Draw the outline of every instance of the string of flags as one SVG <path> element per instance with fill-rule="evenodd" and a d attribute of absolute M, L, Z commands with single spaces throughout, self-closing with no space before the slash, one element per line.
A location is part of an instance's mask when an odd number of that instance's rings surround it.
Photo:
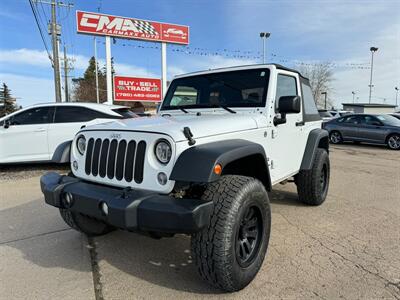
<path fill-rule="evenodd" d="M 170 45 L 169 49 L 173 52 L 186 55 L 190 55 L 212 57 L 212 56 L 219 57 L 226 57 L 231 58 L 253 60 L 258 61 L 262 60 L 262 52 L 260 51 L 229 49 L 211 49 L 199 47 L 180 46 Z M 268 61 L 271 62 L 285 64 L 291 64 L 295 66 L 301 66 L 305 67 L 316 66 L 328 63 L 333 68 L 362 69 L 370 69 L 370 63 L 366 62 L 339 62 L 323 61 L 325 62 L 317 61 L 303 61 L 296 59 L 290 59 L 274 53 L 268 53 Z M 117 44 L 124 47 L 129 47 L 139 49 L 151 49 L 160 50 L 160 44 L 148 42 L 131 44 L 124 41 Z M 113 39 L 113 43 L 116 44 L 117 39 Z M 102 40 L 97 42 L 105 44 Z"/>

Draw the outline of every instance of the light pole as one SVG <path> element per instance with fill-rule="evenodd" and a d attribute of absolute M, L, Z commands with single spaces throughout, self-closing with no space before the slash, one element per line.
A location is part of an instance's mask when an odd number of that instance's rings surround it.
<path fill-rule="evenodd" d="M 353 96 L 353 105 L 355 102 L 355 96 L 356 92 L 354 91 L 351 92 Z"/>
<path fill-rule="evenodd" d="M 396 93 L 395 101 L 396 105 L 397 108 L 398 105 L 398 101 L 397 103 L 399 88 L 397 87 L 395 87 Z"/>
<path fill-rule="evenodd" d="M 327 105 L 327 92 L 321 92 L 321 94 L 325 96 L 324 99 L 324 108 L 326 111 Z"/>
<path fill-rule="evenodd" d="M 379 49 L 376 47 L 370 47 L 371 55 L 371 71 L 370 76 L 369 93 L 369 103 L 371 103 L 371 98 L 373 84 L 372 86 L 373 67 L 373 63 L 374 53 Z"/>
<path fill-rule="evenodd" d="M 271 33 L 267 32 L 261 32 L 260 35 L 261 40 L 262 38 L 263 48 L 263 63 L 267 62 L 266 61 L 266 40 L 269 36 L 270 38 Z"/>

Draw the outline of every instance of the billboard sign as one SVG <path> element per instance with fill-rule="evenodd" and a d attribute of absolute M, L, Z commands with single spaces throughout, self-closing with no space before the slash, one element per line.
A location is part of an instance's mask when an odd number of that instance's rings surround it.
<path fill-rule="evenodd" d="M 124 17 L 103 14 L 91 12 L 76 11 L 77 28 L 77 32 L 87 34 L 109 36 L 120 38 L 136 39 L 149 41 L 182 44 L 186 45 L 189 44 L 189 27 L 187 26 L 150 21 Z"/>
<path fill-rule="evenodd" d="M 162 99 L 162 90 L 161 79 L 120 76 L 114 76 L 114 101 L 129 101 L 160 102 Z"/>

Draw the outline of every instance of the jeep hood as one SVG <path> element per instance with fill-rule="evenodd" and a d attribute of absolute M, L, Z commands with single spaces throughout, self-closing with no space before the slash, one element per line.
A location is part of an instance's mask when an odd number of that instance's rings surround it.
<path fill-rule="evenodd" d="M 199 116 L 193 114 L 187 114 L 183 115 L 161 116 L 146 117 L 127 119 L 117 120 L 86 127 L 84 130 L 99 130 L 134 131 L 162 133 L 171 136 L 177 142 L 187 140 L 182 131 L 184 127 L 189 127 L 193 135 L 193 139 L 210 136 L 247 130 L 253 129 L 257 129 L 257 122 L 250 114 L 237 114 L 233 115 L 219 114 L 203 114 Z"/>

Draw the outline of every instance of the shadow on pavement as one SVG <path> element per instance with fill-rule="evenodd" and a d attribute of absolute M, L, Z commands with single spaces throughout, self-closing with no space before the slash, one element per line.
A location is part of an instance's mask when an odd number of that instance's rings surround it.
<path fill-rule="evenodd" d="M 137 234 L 123 231 L 116 231 L 107 235 L 95 238 L 95 249 L 101 274 L 112 272 L 113 276 L 103 276 L 101 280 L 108 280 L 104 283 L 117 287 L 121 283 L 121 287 L 129 285 L 135 287 L 143 281 L 171 289 L 194 293 L 209 294 L 220 294 L 218 290 L 214 289 L 201 279 L 197 272 L 190 250 L 190 237 L 183 235 L 157 240 Z M 23 254 L 23 258 L 37 265 L 47 268 L 64 268 L 81 271 L 88 271 L 88 264 L 82 262 L 82 258 L 89 254 L 86 236 L 69 229 L 63 222 L 57 209 L 45 205 L 43 199 L 40 199 L 0 211 L 0 223 L 2 227 L 0 245 L 16 248 Z M 296 193 L 283 191 L 275 191 L 269 194 L 272 205 L 304 206 L 298 201 Z M 82 254 L 79 259 L 73 255 L 69 251 Z M 109 271 L 116 267 L 119 271 Z"/>

